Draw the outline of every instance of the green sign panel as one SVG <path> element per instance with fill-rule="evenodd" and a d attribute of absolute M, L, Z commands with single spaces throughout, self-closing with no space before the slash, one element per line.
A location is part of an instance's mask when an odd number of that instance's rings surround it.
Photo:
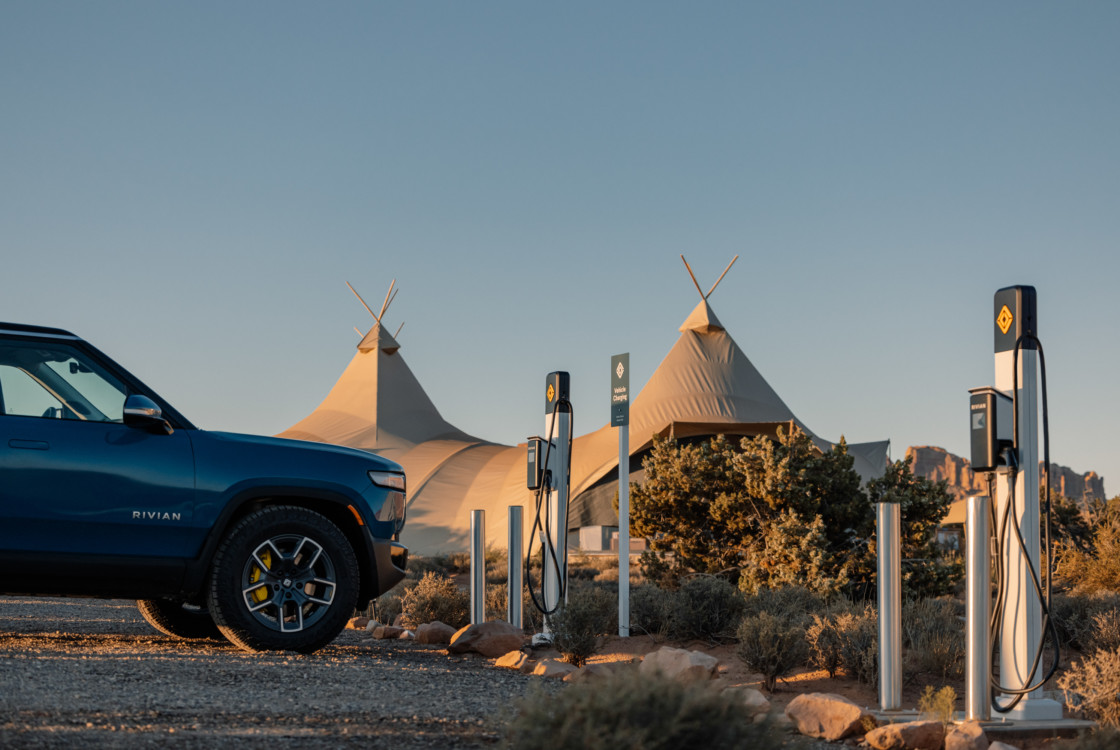
<path fill-rule="evenodd" d="M 625 353 L 611 357 L 611 426 L 625 426 L 629 424 L 630 381 L 629 362 L 629 354 Z"/>

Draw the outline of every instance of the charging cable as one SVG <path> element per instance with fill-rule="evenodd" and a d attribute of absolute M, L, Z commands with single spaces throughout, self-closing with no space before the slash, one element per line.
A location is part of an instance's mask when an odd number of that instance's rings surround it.
<path fill-rule="evenodd" d="M 1056 672 L 1060 661 L 1060 642 L 1056 626 L 1050 615 L 1053 572 L 1051 528 L 1050 475 L 1051 470 L 1049 445 L 1048 408 L 1045 362 L 1042 344 L 1034 334 L 1023 334 L 1016 341 L 1013 353 L 1013 379 L 1012 400 L 1013 424 L 1012 447 L 1002 452 L 1008 469 L 1008 502 L 997 525 L 994 504 L 991 510 L 992 527 L 996 542 L 995 569 L 997 588 L 996 602 L 990 621 L 990 644 L 992 655 L 991 691 L 993 710 L 1002 713 L 1009 712 L 1029 693 L 1042 687 Z M 1031 343 L 1038 350 L 1041 375 L 1045 487 L 1045 552 L 1047 560 L 1045 591 L 1040 581 L 1039 574 L 1030 558 L 1018 519 L 1016 503 L 1016 483 L 1019 470 L 1018 387 L 1018 356 L 1025 343 Z M 1010 542 L 1008 531 L 1009 526 L 1021 551 L 1033 586 L 1042 608 L 1042 625 L 1044 633 L 1037 643 L 1025 687 L 1011 688 L 1001 685 L 995 671 L 999 638 L 1003 623 L 1003 614 L 1008 595 L 1008 571 L 1004 569 L 1004 557 Z M 1031 684 L 1043 659 L 1047 634 L 1051 640 L 1054 651 L 1053 662 L 1036 684 Z M 989 496 L 993 497 L 994 472 L 987 474 Z M 999 693 L 1014 696 L 1008 704 L 1002 705 L 997 698 Z"/>
<path fill-rule="evenodd" d="M 535 503 L 535 517 L 531 529 L 525 568 L 525 579 L 532 603 L 545 617 L 555 613 L 566 596 L 567 544 L 558 556 L 548 511 L 552 492 L 552 472 L 547 469 L 555 432 L 558 412 L 565 409 L 569 415 L 568 459 L 569 465 L 560 469 L 570 476 L 572 437 L 574 433 L 574 413 L 570 401 L 560 400 L 552 413 L 541 465 L 544 469 L 541 483 L 536 492 Z M 559 590 L 557 601 L 552 607 L 548 607 L 543 593 L 544 577 L 544 566 L 551 564 L 556 574 Z M 534 541 L 539 531 L 542 562 L 542 572 L 539 590 L 540 599 L 535 591 L 530 571 Z M 566 519 L 571 491 L 566 502 L 564 516 Z"/>

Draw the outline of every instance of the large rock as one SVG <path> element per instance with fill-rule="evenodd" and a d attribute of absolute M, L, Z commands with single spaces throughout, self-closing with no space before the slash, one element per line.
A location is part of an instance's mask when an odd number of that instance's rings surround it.
<path fill-rule="evenodd" d="M 446 645 L 451 643 L 451 639 L 455 633 L 455 629 L 451 626 L 439 621 L 433 622 L 421 625 L 415 630 L 415 638 L 417 643 L 426 644 Z"/>
<path fill-rule="evenodd" d="M 574 665 L 555 659 L 547 658 L 549 659 L 542 659 L 535 667 L 532 672 L 533 675 L 549 678 L 563 678 L 572 673 L 578 671 Z"/>
<path fill-rule="evenodd" d="M 499 667 L 521 670 L 530 657 L 522 651 L 518 650 L 509 652 L 497 658 L 495 662 L 495 666 Z"/>
<path fill-rule="evenodd" d="M 645 656 L 639 668 L 641 674 L 646 675 L 659 672 L 669 677 L 686 683 L 714 679 L 717 675 L 719 663 L 716 658 L 698 651 L 691 651 L 666 646 Z"/>
<path fill-rule="evenodd" d="M 753 716 L 768 713 L 771 705 L 769 700 L 759 691 L 753 688 L 742 686 L 735 686 L 727 688 L 723 691 L 734 695 L 740 700 L 748 715 Z"/>
<path fill-rule="evenodd" d="M 524 636 L 521 630 L 503 621 L 499 620 L 465 626 L 452 636 L 448 649 L 449 653 L 460 654 L 473 651 L 489 658 L 496 658 L 514 650 L 520 649 L 524 642 Z"/>
<path fill-rule="evenodd" d="M 867 733 L 864 739 L 874 750 L 940 750 L 945 734 L 944 725 L 939 721 L 918 721 L 913 722 L 889 724 L 879 727 Z"/>
<path fill-rule="evenodd" d="M 951 727 L 946 734 L 944 750 L 988 750 L 989 742 L 979 722 L 969 721 Z"/>
<path fill-rule="evenodd" d="M 862 734 L 877 725 L 872 715 L 845 697 L 833 694 L 821 693 L 806 693 L 798 696 L 791 701 L 784 712 L 793 722 L 801 734 L 823 739 L 834 741 L 856 734 Z"/>
<path fill-rule="evenodd" d="M 359 617 L 354 617 L 349 620 L 346 626 L 347 629 L 364 630 L 368 626 L 370 619 L 363 616 L 357 616 Z"/>

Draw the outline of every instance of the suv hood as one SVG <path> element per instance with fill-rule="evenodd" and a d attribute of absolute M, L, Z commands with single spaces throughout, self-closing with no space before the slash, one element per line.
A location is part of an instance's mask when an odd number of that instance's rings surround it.
<path fill-rule="evenodd" d="M 297 448 L 301 450 L 311 450 L 338 455 L 346 455 L 368 461 L 383 470 L 403 473 L 403 468 L 397 463 L 371 452 L 345 446 L 309 441 L 237 433 L 204 431 L 214 440 L 250 445 L 273 446 L 279 448 Z"/>

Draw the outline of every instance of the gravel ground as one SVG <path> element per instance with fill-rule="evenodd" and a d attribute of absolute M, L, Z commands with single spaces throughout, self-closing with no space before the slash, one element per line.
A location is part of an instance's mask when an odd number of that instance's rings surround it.
<path fill-rule="evenodd" d="M 408 641 L 376 641 L 359 632 L 345 631 L 333 644 L 310 656 L 291 653 L 248 654 L 222 642 L 184 641 L 166 637 L 147 626 L 131 601 L 39 598 L 0 598 L 0 747 L 231 747 L 306 748 L 355 746 L 401 750 L 492 747 L 499 738 L 503 710 L 539 681 L 516 672 L 494 668 L 482 656 L 449 656 L 445 650 Z"/>

